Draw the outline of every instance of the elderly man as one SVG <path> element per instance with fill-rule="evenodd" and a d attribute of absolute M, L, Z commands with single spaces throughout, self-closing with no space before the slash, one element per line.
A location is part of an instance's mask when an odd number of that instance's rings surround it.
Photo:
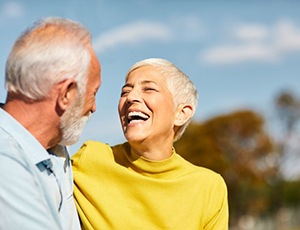
<path fill-rule="evenodd" d="M 95 96 L 101 83 L 100 64 L 91 45 L 91 36 L 87 29 L 80 24 L 71 20 L 51 17 L 37 22 L 20 36 L 15 43 L 8 58 L 6 65 L 6 75 L 7 99 L 0 112 L 0 217 L 0 229 L 51 229 L 55 230 L 64 229 L 80 229 L 79 221 L 72 195 L 73 191 L 72 174 L 70 166 L 70 158 L 63 146 L 75 143 L 79 138 L 81 132 L 90 114 L 96 111 Z"/>

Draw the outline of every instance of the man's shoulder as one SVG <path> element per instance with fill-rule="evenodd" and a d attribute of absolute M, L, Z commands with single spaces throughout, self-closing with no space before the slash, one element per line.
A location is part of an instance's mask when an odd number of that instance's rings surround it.
<path fill-rule="evenodd" d="M 22 154 L 22 149 L 16 138 L 11 135 L 0 125 L 0 156 L 3 156 L 8 155 L 11 157 L 18 156 Z"/>

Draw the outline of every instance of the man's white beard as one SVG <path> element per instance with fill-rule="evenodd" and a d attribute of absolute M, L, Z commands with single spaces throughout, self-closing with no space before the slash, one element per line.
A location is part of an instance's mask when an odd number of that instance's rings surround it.
<path fill-rule="evenodd" d="M 79 139 L 85 125 L 89 119 L 91 114 L 91 113 L 85 116 L 81 117 L 82 115 L 83 106 L 84 102 L 84 97 L 79 97 L 71 107 L 67 110 L 65 112 L 61 118 L 61 122 L 60 126 L 62 134 L 62 138 L 60 142 L 61 145 L 67 145 L 65 146 L 71 145 L 77 142 Z"/>

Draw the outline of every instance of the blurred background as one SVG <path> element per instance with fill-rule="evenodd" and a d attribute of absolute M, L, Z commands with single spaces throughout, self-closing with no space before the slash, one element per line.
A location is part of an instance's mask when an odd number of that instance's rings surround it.
<path fill-rule="evenodd" d="M 126 72 L 132 64 L 140 60 L 151 57 L 159 57 L 167 59 L 175 64 L 188 75 L 195 84 L 199 92 L 199 105 L 193 121 L 180 141 L 174 144 L 178 152 L 192 163 L 210 168 L 222 175 L 228 185 L 230 212 L 230 229 L 235 230 L 254 229 L 259 230 L 278 229 L 291 230 L 300 229 L 300 69 L 300 1 L 292 0 L 279 1 L 255 0 L 250 1 L 218 0 L 125 0 L 54 0 L 50 1 L 36 0 L 18 1 L 0 0 L 0 70 L 2 74 L 0 81 L 0 101 L 5 102 L 6 91 L 4 86 L 5 66 L 6 59 L 15 40 L 23 30 L 35 21 L 44 17 L 53 16 L 65 17 L 81 22 L 92 32 L 95 49 L 102 65 L 102 85 L 97 96 L 97 111 L 88 123 L 79 142 L 69 148 L 71 154 L 75 153 L 84 141 L 89 139 L 98 140 L 113 145 L 125 141 L 121 129 L 117 112 L 117 105 Z"/>

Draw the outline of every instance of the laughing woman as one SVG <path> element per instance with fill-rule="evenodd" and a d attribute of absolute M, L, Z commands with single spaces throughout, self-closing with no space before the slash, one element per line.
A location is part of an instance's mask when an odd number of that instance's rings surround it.
<path fill-rule="evenodd" d="M 219 230 L 228 229 L 228 209 L 226 184 L 220 175 L 208 169 L 193 165 L 182 158 L 173 147 L 173 143 L 180 138 L 195 112 L 197 101 L 197 91 L 194 85 L 186 75 L 173 64 L 163 59 L 153 58 L 140 61 L 131 67 L 127 75 L 125 84 L 122 88 L 118 109 L 122 127 L 127 142 L 113 147 L 103 143 L 94 141 L 87 141 L 73 157 L 73 165 L 75 185 L 74 194 L 83 229 L 106 229 L 127 230 L 140 229 L 155 230 L 159 229 L 168 230 L 184 229 L 189 230 L 204 229 Z"/>

